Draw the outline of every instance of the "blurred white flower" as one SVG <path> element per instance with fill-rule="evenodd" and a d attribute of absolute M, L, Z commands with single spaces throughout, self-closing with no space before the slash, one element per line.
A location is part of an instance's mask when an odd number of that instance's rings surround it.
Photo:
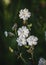
<path fill-rule="evenodd" d="M 8 36 L 8 32 L 6 30 L 4 33 L 6 37 Z"/>
<path fill-rule="evenodd" d="M 40 58 L 39 63 L 38 61 L 38 65 L 46 65 L 46 60 L 44 58 Z"/>
<path fill-rule="evenodd" d="M 26 26 L 22 26 L 22 28 L 19 28 L 18 31 L 18 36 L 22 35 L 20 36 L 24 37 L 28 37 L 29 31 Z"/>
<path fill-rule="evenodd" d="M 3 1 L 5 5 L 9 5 L 11 1 L 12 0 L 3 0 Z"/>
<path fill-rule="evenodd" d="M 31 13 L 27 10 L 29 9 L 24 8 L 26 9 L 21 9 L 19 13 L 19 15 L 20 19 L 27 20 L 28 20 L 29 17 L 30 19 Z"/>
<path fill-rule="evenodd" d="M 27 37 L 27 41 L 30 46 L 35 45 L 37 44 L 38 38 L 32 35 L 28 38 Z"/>
<path fill-rule="evenodd" d="M 25 38 L 20 36 L 21 37 L 18 37 L 16 41 L 17 41 L 19 46 L 26 45 L 26 39 Z"/>

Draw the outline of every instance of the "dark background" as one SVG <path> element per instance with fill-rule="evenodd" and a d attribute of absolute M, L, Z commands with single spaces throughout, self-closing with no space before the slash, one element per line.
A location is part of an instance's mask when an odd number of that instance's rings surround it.
<path fill-rule="evenodd" d="M 15 53 L 11 54 L 13 53 L 10 53 L 8 49 L 10 45 L 14 50 L 16 49 L 17 51 L 16 47 L 15 42 L 16 44 L 15 39 L 16 38 L 8 38 L 10 37 L 6 38 L 4 35 L 4 31 L 6 30 L 9 31 L 13 31 L 11 29 L 15 22 L 18 23 L 18 27 L 22 25 L 22 21 L 21 23 L 22 19 L 21 21 L 18 16 L 18 12 L 22 9 L 26 8 L 30 10 L 29 11 L 33 14 L 32 15 L 28 21 L 28 23 L 32 23 L 33 27 L 32 25 L 32 32 L 31 30 L 32 34 L 36 35 L 39 39 L 38 44 L 35 48 L 34 58 L 36 63 L 36 65 L 38 64 L 38 61 L 40 57 L 42 57 L 46 59 L 46 43 L 45 38 L 46 24 L 46 0 L 11 0 L 11 3 L 7 6 L 8 5 L 4 5 L 3 0 L 0 0 L 0 65 L 3 65 L 1 64 L 6 65 L 24 65 L 21 59 L 18 60 L 16 57 Z M 25 53 L 26 57 L 25 55 L 26 58 L 28 54 L 26 53 Z M 28 64 L 29 65 L 29 61 Z"/>

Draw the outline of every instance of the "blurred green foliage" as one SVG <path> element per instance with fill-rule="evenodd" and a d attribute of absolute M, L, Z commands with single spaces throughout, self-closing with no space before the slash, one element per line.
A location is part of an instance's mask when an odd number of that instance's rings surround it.
<path fill-rule="evenodd" d="M 38 61 L 40 57 L 42 57 L 46 59 L 46 43 L 45 38 L 46 24 L 46 0 L 11 0 L 11 3 L 7 5 L 4 5 L 3 0 L 0 0 L 0 17 L 1 15 L 0 20 L 0 37 L 1 35 L 0 40 L 1 38 L 0 47 L 0 52 L 1 50 L 0 55 L 0 59 L 2 64 L 5 65 L 20 65 L 18 64 L 23 65 L 24 65 L 23 61 L 21 59 L 17 59 L 17 55 L 14 54 L 16 53 L 11 53 L 9 50 L 9 46 L 10 46 L 15 50 L 17 51 L 17 45 L 15 39 L 16 41 L 15 37 L 13 38 L 8 38 L 10 37 L 6 38 L 4 35 L 4 31 L 6 30 L 9 31 L 13 31 L 11 30 L 13 25 L 15 24 L 13 23 L 18 23 L 18 27 L 21 26 L 22 26 L 22 20 L 20 20 L 18 16 L 19 12 L 19 10 L 25 8 L 29 9 L 29 10 L 32 14 L 32 15 L 28 21 L 29 24 L 32 23 L 32 29 L 31 33 L 35 35 L 39 38 L 38 44 L 35 48 L 34 53 L 35 51 L 34 55 L 34 59 L 36 64 L 34 65 L 38 65 Z M 29 65 L 30 65 L 30 63 L 27 58 L 29 58 L 27 57 L 31 55 L 24 51 L 27 49 L 22 48 L 23 51 L 20 51 L 23 53 L 23 57 L 24 57 L 28 64 Z"/>

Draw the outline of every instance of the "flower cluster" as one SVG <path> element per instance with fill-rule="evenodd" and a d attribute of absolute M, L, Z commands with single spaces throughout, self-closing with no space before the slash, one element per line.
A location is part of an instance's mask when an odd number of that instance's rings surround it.
<path fill-rule="evenodd" d="M 25 46 L 26 49 L 28 46 L 28 50 L 26 50 L 27 52 L 31 54 L 32 61 L 33 59 L 34 47 L 34 45 L 37 45 L 38 38 L 36 36 L 32 35 L 30 35 L 31 28 L 32 24 L 27 24 L 25 23 L 27 22 L 26 19 L 27 21 L 29 17 L 30 19 L 31 13 L 27 10 L 29 9 L 24 8 L 26 9 L 21 9 L 19 13 L 19 15 L 20 19 L 24 19 L 23 20 L 24 25 L 22 27 L 18 28 L 16 27 L 18 27 L 16 22 L 12 28 L 12 31 L 15 33 L 5 31 L 4 33 L 6 37 L 11 36 L 9 37 L 15 36 L 13 37 L 17 40 L 15 40 L 17 42 L 18 46 Z M 18 54 L 20 58 L 23 60 L 24 60 L 24 62 L 26 61 L 23 59 L 22 55 L 22 51 L 21 53 L 20 52 L 19 50 L 15 53 L 18 53 L 17 56 Z M 13 53 L 14 51 L 14 49 L 9 46 L 9 51 Z M 41 58 L 38 65 L 42 65 L 43 64 L 44 65 L 42 61 L 41 62 Z M 9 0 L 7 0 L 6 0 L 6 4 L 7 2 L 8 1 L 9 4 Z M 16 36 L 18 35 L 17 39 L 15 37 Z M 21 54 L 20 55 L 19 54 L 19 53 Z M 26 27 L 25 25 L 26 24 Z M 17 31 L 17 29 L 18 29 L 18 30 Z M 17 34 L 16 35 L 16 33 L 17 33 Z M 30 59 L 30 58 L 29 57 L 29 59 Z"/>
<path fill-rule="evenodd" d="M 19 13 L 19 15 L 20 19 L 27 20 L 28 20 L 29 17 L 30 19 L 31 13 L 27 10 L 29 9 L 24 8 L 26 9 L 21 9 Z"/>
<path fill-rule="evenodd" d="M 31 45 L 36 45 L 37 44 L 38 38 L 33 35 L 29 36 L 29 32 L 30 34 L 29 30 L 26 26 L 22 26 L 22 27 L 18 29 L 18 36 L 19 36 L 16 41 L 17 41 L 19 46 L 26 45 L 27 45 L 28 42 L 28 45 L 33 46 Z"/>
<path fill-rule="evenodd" d="M 37 45 L 38 38 L 33 35 L 30 35 L 29 37 L 30 32 L 28 28 L 26 26 L 22 26 L 22 27 L 18 29 L 17 34 L 18 32 L 18 38 L 15 40 L 17 41 L 19 46 L 26 45 L 27 45 L 27 42 L 29 46 L 36 45 Z M 30 19 L 31 13 L 28 11 L 29 10 L 25 8 L 25 9 L 20 10 L 19 15 L 20 19 L 27 20 L 28 20 L 29 17 Z M 4 33 L 6 37 L 9 36 L 15 36 L 15 34 L 14 33 L 5 31 Z M 12 28 L 13 31 L 15 29 L 16 30 L 17 28 L 17 24 L 15 24 Z M 31 26 L 30 24 L 29 28 Z M 27 26 L 28 26 L 28 25 L 27 24 Z"/>

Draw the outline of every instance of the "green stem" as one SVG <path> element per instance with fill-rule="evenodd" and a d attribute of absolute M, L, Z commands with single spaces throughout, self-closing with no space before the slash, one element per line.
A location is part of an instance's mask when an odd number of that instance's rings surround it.
<path fill-rule="evenodd" d="M 20 57 L 25 64 L 26 64 L 26 62 L 24 58 L 23 58 L 21 53 L 20 52 Z"/>
<path fill-rule="evenodd" d="M 24 25 L 27 25 L 27 21 L 25 19 L 23 22 Z"/>
<path fill-rule="evenodd" d="M 30 47 L 32 48 L 32 54 L 31 52 L 32 59 L 33 61 L 33 56 L 34 50 L 34 46 Z"/>

